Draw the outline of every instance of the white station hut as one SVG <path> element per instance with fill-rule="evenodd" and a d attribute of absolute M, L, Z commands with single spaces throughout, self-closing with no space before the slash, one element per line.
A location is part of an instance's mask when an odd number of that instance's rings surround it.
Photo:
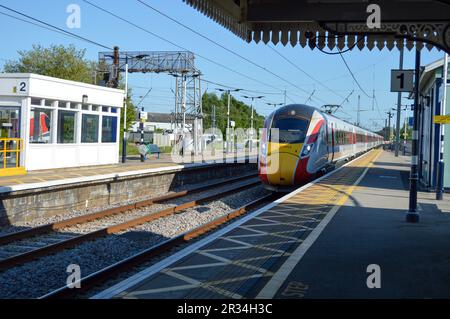
<path fill-rule="evenodd" d="M 33 74 L 3 73 L 0 77 L 0 176 L 6 176 L 26 173 L 26 171 L 95 165 L 114 164 L 119 162 L 119 144 L 120 108 L 123 107 L 124 91 L 120 90 Z"/>

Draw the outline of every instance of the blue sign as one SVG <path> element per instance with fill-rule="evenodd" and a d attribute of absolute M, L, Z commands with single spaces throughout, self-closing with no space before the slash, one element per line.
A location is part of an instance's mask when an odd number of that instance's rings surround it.
<path fill-rule="evenodd" d="M 409 127 L 413 127 L 414 125 L 414 117 L 408 117 L 408 125 Z"/>

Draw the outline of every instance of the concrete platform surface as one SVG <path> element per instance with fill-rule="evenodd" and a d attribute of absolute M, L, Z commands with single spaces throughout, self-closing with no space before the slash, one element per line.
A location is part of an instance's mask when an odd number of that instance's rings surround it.
<path fill-rule="evenodd" d="M 437 202 L 430 193 L 419 193 L 420 222 L 416 224 L 405 223 L 405 215 L 408 208 L 409 158 L 401 156 L 397 158 L 390 152 L 376 150 L 354 161 L 337 172 L 291 194 L 208 237 L 95 296 L 94 298 L 172 298 L 185 299 L 210 298 L 450 298 L 450 199 L 447 193 L 444 201 Z M 380 288 L 368 288 L 368 282 L 371 287 L 380 284 Z"/>
<path fill-rule="evenodd" d="M 280 288 L 272 293 L 274 298 L 290 298 L 300 291 L 299 297 L 310 298 L 450 298 L 450 196 L 446 194 L 444 201 L 435 201 L 433 193 L 419 193 L 419 201 L 420 223 L 414 224 L 405 222 L 405 214 L 408 208 L 409 192 L 409 158 L 403 157 L 395 158 L 392 152 L 384 152 L 378 159 L 344 205 L 340 209 L 317 240 L 286 278 Z M 380 288 L 368 288 L 367 283 L 368 277 L 374 273 L 374 269 L 368 265 L 379 265 Z M 372 276 L 368 281 L 374 283 Z"/>
<path fill-rule="evenodd" d="M 140 156 L 129 156 L 126 163 L 121 163 L 109 165 L 83 166 L 84 167 L 63 168 L 47 170 L 28 171 L 26 175 L 0 177 L 0 193 L 10 192 L 52 186 L 69 184 L 111 178 L 116 176 L 121 177 L 133 175 L 150 173 L 167 170 L 179 169 L 196 166 L 203 165 L 205 161 L 222 160 L 219 153 L 216 157 L 194 158 L 195 162 L 191 163 L 175 163 L 172 159 L 170 154 L 161 154 L 160 159 L 153 155 L 149 155 L 148 159 L 144 162 L 140 162 Z M 241 157 L 230 154 L 222 158 L 226 161 L 235 160 L 245 158 L 245 154 Z M 252 154 L 252 159 L 256 159 L 255 154 Z"/>

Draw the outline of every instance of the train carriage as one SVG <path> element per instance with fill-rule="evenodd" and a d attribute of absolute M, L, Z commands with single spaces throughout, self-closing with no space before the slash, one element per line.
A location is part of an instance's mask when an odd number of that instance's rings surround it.
<path fill-rule="evenodd" d="M 311 106 L 294 104 L 285 106 L 277 110 L 267 117 L 264 125 L 265 129 L 261 139 L 259 167 L 259 175 L 266 188 L 277 191 L 288 191 L 313 179 L 320 174 L 333 166 L 336 162 L 350 158 L 378 146 L 383 143 L 383 137 L 339 119 L 316 108 Z"/>

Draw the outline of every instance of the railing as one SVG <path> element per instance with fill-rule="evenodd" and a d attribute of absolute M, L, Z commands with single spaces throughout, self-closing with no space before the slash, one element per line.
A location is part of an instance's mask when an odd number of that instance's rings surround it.
<path fill-rule="evenodd" d="M 0 138 L 0 164 L 1 162 L 0 171 L 0 176 L 20 175 L 26 173 L 25 168 L 20 166 L 20 155 L 23 150 L 23 139 L 19 138 Z"/>

